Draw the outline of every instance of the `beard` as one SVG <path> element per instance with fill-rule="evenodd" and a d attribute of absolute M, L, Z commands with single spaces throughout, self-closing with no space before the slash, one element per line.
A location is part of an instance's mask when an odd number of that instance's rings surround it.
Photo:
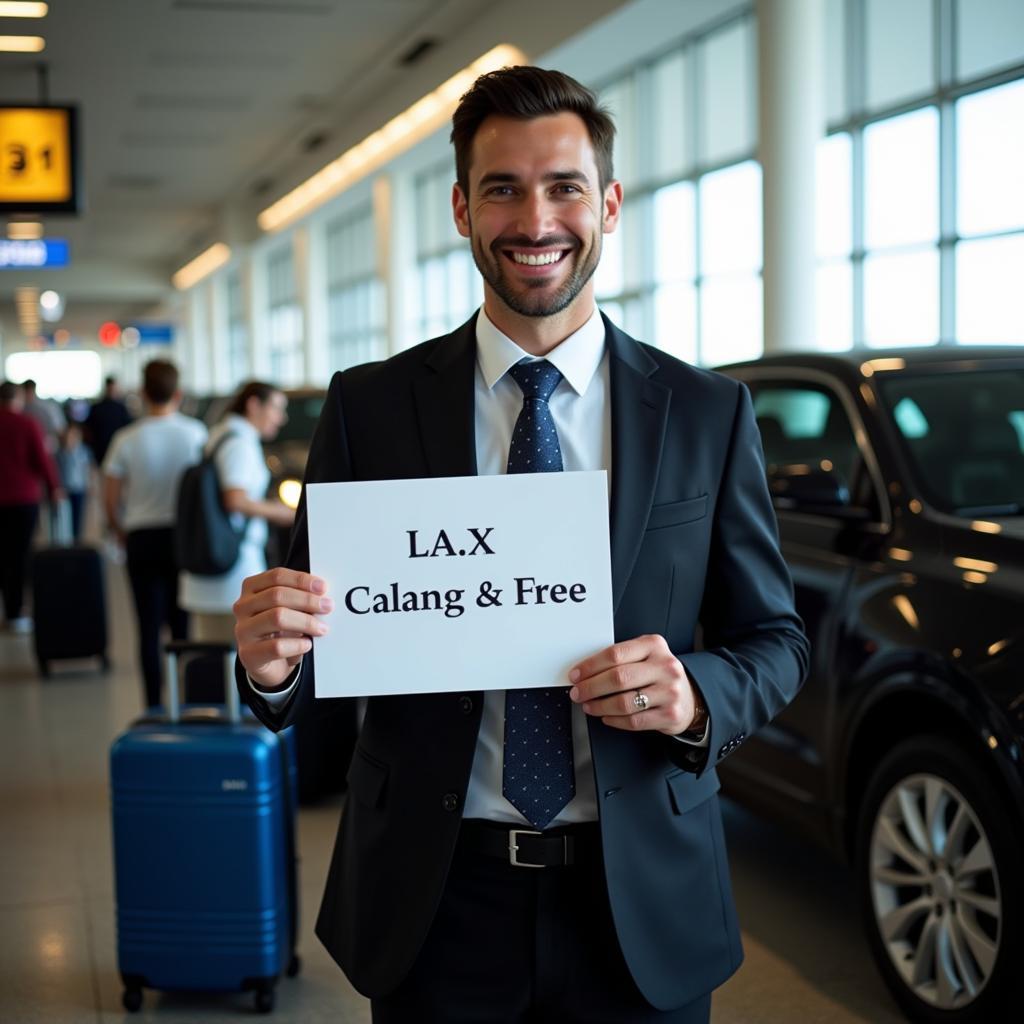
<path fill-rule="evenodd" d="M 576 236 L 550 236 L 537 240 L 521 236 L 497 238 L 486 251 L 477 236 L 471 234 L 473 259 L 480 274 L 509 309 L 520 315 L 531 317 L 543 317 L 555 315 L 568 307 L 594 274 L 601 256 L 601 237 L 599 233 L 588 249 L 584 250 Z M 533 279 L 519 284 L 513 283 L 506 274 L 501 250 L 510 247 L 549 247 L 553 246 L 572 246 L 561 259 L 575 261 L 564 283 L 551 294 L 548 282 L 541 279 Z"/>

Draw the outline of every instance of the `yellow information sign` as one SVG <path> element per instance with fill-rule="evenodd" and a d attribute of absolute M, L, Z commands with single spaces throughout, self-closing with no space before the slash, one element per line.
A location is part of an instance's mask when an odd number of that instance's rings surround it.
<path fill-rule="evenodd" d="M 72 109 L 64 107 L 0 107 L 0 206 L 44 209 L 58 207 L 73 208 L 75 203 L 74 149 Z"/>

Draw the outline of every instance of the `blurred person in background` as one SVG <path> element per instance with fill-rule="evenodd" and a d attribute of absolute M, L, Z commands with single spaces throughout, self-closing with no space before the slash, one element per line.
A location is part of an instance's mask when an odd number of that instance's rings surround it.
<path fill-rule="evenodd" d="M 193 640 L 234 644 L 234 619 L 232 607 L 241 590 L 241 583 L 248 576 L 267 569 L 265 553 L 269 523 L 290 527 L 296 512 L 279 500 L 266 498 L 270 475 L 260 442 L 273 440 L 287 420 L 287 398 L 281 390 L 268 383 L 252 380 L 240 388 L 220 421 L 212 430 L 205 449 L 208 453 L 227 435 L 215 454 L 215 461 L 225 508 L 232 513 L 237 529 L 245 528 L 238 559 L 230 572 L 215 576 L 204 576 L 186 572 L 181 573 L 180 603 L 191 615 Z"/>
<path fill-rule="evenodd" d="M 38 396 L 36 380 L 27 379 L 23 382 L 24 396 L 24 412 L 36 422 L 42 431 L 47 451 L 53 454 L 57 450 L 60 437 L 67 424 L 64 413 L 59 403 L 52 399 L 45 399 Z"/>
<path fill-rule="evenodd" d="M 76 544 L 81 541 L 84 518 L 85 501 L 89 490 L 93 460 L 90 450 L 83 444 L 82 427 L 78 424 L 71 421 L 62 436 L 56 455 L 56 459 L 62 484 L 70 505 L 72 538 Z"/>
<path fill-rule="evenodd" d="M 23 612 L 24 585 L 28 558 L 44 485 L 53 504 L 63 496 L 54 462 L 46 450 L 42 431 L 36 422 L 23 411 L 23 390 L 14 383 L 6 381 L 0 383 L 0 578 L 6 623 L 13 632 L 29 633 L 33 622 Z"/>
<path fill-rule="evenodd" d="M 177 566 L 174 554 L 173 530 L 179 482 L 184 469 L 198 461 L 208 432 L 201 422 L 180 414 L 179 370 L 169 361 L 155 360 L 145 365 L 142 386 L 145 416 L 118 431 L 111 442 L 102 467 L 104 482 L 104 504 L 108 525 L 126 551 L 126 563 L 138 619 L 139 651 L 147 707 L 161 703 L 162 676 L 160 650 L 160 630 L 166 622 L 174 639 L 187 638 L 187 615 L 177 601 Z"/>
<path fill-rule="evenodd" d="M 121 396 L 116 376 L 106 376 L 104 384 L 104 393 L 90 408 L 85 420 L 84 431 L 85 441 L 92 451 L 97 467 L 102 465 L 114 433 L 131 422 L 133 418 Z"/>

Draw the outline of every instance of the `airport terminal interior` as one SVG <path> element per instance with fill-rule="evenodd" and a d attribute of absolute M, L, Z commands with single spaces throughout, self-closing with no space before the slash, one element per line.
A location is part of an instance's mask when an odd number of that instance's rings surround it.
<path fill-rule="evenodd" d="M 614 173 L 625 194 L 618 230 L 604 236 L 594 289 L 599 310 L 631 336 L 698 367 L 721 368 L 750 387 L 785 556 L 812 644 L 812 674 L 795 704 L 723 765 L 721 805 L 746 961 L 713 996 L 713 1024 L 897 1024 L 901 1021 L 1004 1024 L 1021 1019 L 1024 810 L 1024 281 L 1024 3 L 1008 0 L 527 0 L 54 0 L 0 6 L 0 381 L 35 381 L 52 472 L 74 473 L 68 451 L 111 377 L 129 415 L 140 416 L 145 365 L 167 359 L 180 370 L 181 411 L 212 429 L 245 381 L 266 380 L 288 398 L 288 422 L 262 428 L 268 502 L 296 507 L 309 445 L 332 375 L 455 330 L 479 309 L 484 293 L 471 248 L 452 220 L 451 113 L 478 75 L 518 63 L 562 70 L 593 89 L 615 119 Z M 120 974 L 110 747 L 146 709 L 137 624 L 123 545 L 107 520 L 102 468 L 82 454 L 80 529 L 72 531 L 68 505 L 42 501 L 26 561 L 27 596 L 0 627 L 0 1023 L 224 1020 L 254 1012 L 252 992 L 142 990 L 139 1010 Z M 369 1023 L 370 1010 L 312 932 L 346 793 L 350 745 L 299 740 L 298 757 L 317 777 L 296 807 L 298 974 L 278 981 L 270 1020 Z M 55 581 L 65 621 L 105 621 L 96 648 L 66 657 L 46 647 L 41 577 L 47 553 L 88 548 L 99 575 L 85 587 L 69 572 Z M 288 531 L 272 524 L 265 539 L 268 565 L 283 560 Z M 195 834 L 197 857 L 215 863 L 222 848 Z M 24 501 L 0 479 L 0 509 Z"/>

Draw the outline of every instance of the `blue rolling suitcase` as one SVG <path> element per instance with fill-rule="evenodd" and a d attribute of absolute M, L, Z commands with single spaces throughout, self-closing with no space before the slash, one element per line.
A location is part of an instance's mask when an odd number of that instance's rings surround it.
<path fill-rule="evenodd" d="M 295 975 L 300 965 L 294 949 L 297 919 L 294 829 L 294 755 L 287 739 L 272 733 L 253 718 L 242 718 L 233 678 L 233 651 L 225 646 L 176 643 L 168 645 L 168 714 L 152 714 L 135 723 L 113 743 L 110 756 L 119 968 L 124 985 L 123 1004 L 130 1012 L 141 1008 L 143 989 L 203 991 L 252 990 L 257 1010 L 268 1013 L 274 1006 L 275 986 L 281 974 Z M 179 708 L 177 654 L 222 654 L 225 664 L 227 708 Z"/>

